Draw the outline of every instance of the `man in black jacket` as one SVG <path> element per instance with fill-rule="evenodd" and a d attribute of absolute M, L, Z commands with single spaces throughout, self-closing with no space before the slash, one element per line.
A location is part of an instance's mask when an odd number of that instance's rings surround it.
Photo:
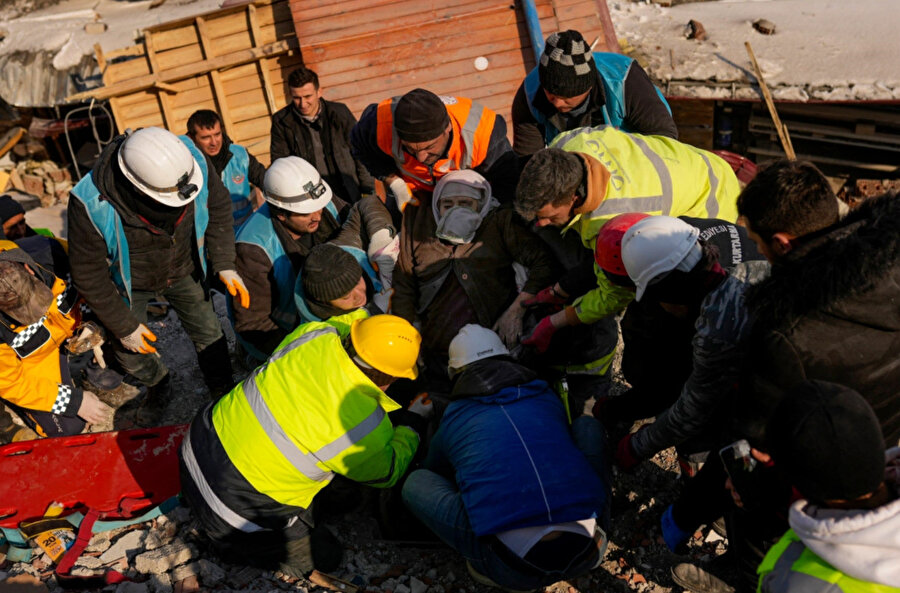
<path fill-rule="evenodd" d="M 743 221 L 762 252 L 773 264 L 771 276 L 748 295 L 748 304 L 756 319 L 750 350 L 750 394 L 759 413 L 757 427 L 762 427 L 784 391 L 804 379 L 837 382 L 858 392 L 870 403 L 880 421 L 886 442 L 896 444 L 900 435 L 900 308 L 897 304 L 900 281 L 900 200 L 891 194 L 871 199 L 839 220 L 837 201 L 826 179 L 811 163 L 779 161 L 762 170 L 741 194 L 737 204 Z"/>
<path fill-rule="evenodd" d="M 73 283 L 102 323 L 118 340 L 111 340 L 118 361 L 124 369 L 150 388 L 138 419 L 143 424 L 158 423 L 172 390 L 169 373 L 153 345 L 157 337 L 146 327 L 148 303 L 159 295 L 166 298 L 178 315 L 198 353 L 198 361 L 213 398 L 234 386 L 227 343 L 206 288 L 207 273 L 216 274 L 229 291 L 249 306 L 249 293 L 236 271 L 231 199 L 211 163 L 186 137 L 179 138 L 164 129 L 150 127 L 117 137 L 105 148 L 93 170 L 72 189 L 68 210 L 69 251 Z"/>
<path fill-rule="evenodd" d="M 337 197 L 350 204 L 356 203 L 364 195 L 374 193 L 374 179 L 361 162 L 353 157 L 350 150 L 350 134 L 357 121 L 347 106 L 342 103 L 323 100 L 317 74 L 304 66 L 292 71 L 288 78 L 291 102 L 272 116 L 270 155 L 270 163 L 285 156 L 298 156 L 312 164 L 319 172 Z"/>

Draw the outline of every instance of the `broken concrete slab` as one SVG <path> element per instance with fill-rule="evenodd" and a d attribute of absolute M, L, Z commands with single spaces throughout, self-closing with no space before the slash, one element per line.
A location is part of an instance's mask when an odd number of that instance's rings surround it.
<path fill-rule="evenodd" d="M 148 574 L 161 574 L 188 562 L 196 555 L 195 547 L 177 539 L 155 550 L 142 553 L 135 558 L 135 568 L 139 573 Z"/>
<path fill-rule="evenodd" d="M 133 556 L 139 552 L 143 551 L 145 532 L 140 530 L 134 530 L 126 533 L 117 540 L 105 551 L 100 555 L 100 560 L 103 564 L 107 564 L 120 558 Z"/>

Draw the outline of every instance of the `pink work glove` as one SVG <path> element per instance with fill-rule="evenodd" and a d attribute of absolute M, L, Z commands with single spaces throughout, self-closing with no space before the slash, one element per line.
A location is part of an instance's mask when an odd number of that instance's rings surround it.
<path fill-rule="evenodd" d="M 568 301 L 568 297 L 564 297 L 554 290 L 554 286 L 550 286 L 538 292 L 536 296 L 530 299 L 525 300 L 522 304 L 525 307 L 530 307 L 540 305 L 554 305 L 558 306 L 563 305 Z"/>

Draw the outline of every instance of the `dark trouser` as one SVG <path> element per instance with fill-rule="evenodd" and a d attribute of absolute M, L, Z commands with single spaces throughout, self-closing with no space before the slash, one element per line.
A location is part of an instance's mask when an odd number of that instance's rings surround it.
<path fill-rule="evenodd" d="M 133 291 L 132 296 L 131 310 L 139 322 L 147 324 L 147 307 L 150 301 L 163 295 L 175 311 L 198 353 L 224 337 L 219 321 L 210 299 L 199 282 L 188 276 L 174 283 L 158 294 L 147 291 Z M 156 385 L 169 371 L 160 357 L 155 354 L 138 354 L 124 349 L 119 340 L 112 340 L 112 346 L 117 360 L 124 370 L 146 385 L 151 386 Z M 227 362 L 229 374 L 231 369 L 230 359 L 219 361 L 223 368 Z"/>
<path fill-rule="evenodd" d="M 265 570 L 279 570 L 290 576 L 301 577 L 316 569 L 325 572 L 334 571 L 340 564 L 342 552 L 340 543 L 326 527 L 315 527 L 310 509 L 303 510 L 293 517 L 281 520 L 282 527 L 252 532 L 246 532 L 233 528 L 212 511 L 205 501 L 182 461 L 179 460 L 182 486 L 181 496 L 192 510 L 199 523 L 209 546 L 224 560 L 235 564 L 251 566 Z"/>
<path fill-rule="evenodd" d="M 30 428 L 41 436 L 50 437 L 66 436 L 80 434 L 84 428 L 86 422 L 77 416 L 65 416 L 44 411 L 37 411 L 24 408 L 3 400 L 9 409 L 13 412 Z M 11 422 L 11 418 L 4 414 L 7 418 L 0 420 L 0 425 L 6 421 Z"/>
<path fill-rule="evenodd" d="M 692 339 L 695 332 L 693 319 L 680 319 L 666 312 L 655 302 L 635 302 L 628 306 L 621 322 L 623 344 L 622 372 L 632 388 L 623 394 L 610 400 L 604 408 L 604 416 L 614 422 L 629 422 L 658 415 L 674 403 L 680 395 L 683 386 L 693 370 L 692 351 Z"/>
<path fill-rule="evenodd" d="M 759 494 L 749 510 L 736 507 L 729 491 L 725 486 L 727 475 L 718 454 L 711 454 L 707 461 L 695 477 L 687 481 L 681 494 L 673 505 L 673 518 L 678 526 L 685 531 L 692 531 L 704 524 L 708 525 L 724 515 L 726 519 L 730 554 L 740 573 L 740 583 L 731 583 L 740 591 L 755 591 L 756 570 L 766 552 L 789 528 L 786 519 L 791 490 L 789 485 L 783 482 L 773 468 L 765 468 L 757 477 L 760 481 Z"/>

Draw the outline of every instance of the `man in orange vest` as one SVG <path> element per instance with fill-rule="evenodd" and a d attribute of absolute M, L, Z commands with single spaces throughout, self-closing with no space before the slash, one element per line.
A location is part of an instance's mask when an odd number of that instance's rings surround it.
<path fill-rule="evenodd" d="M 400 97 L 394 97 L 368 106 L 351 134 L 351 146 L 354 157 L 360 160 L 372 174 L 390 188 L 400 212 L 414 198 L 414 192 L 432 192 L 437 181 L 452 170 L 473 169 L 490 181 L 493 195 L 504 202 L 512 201 L 518 177 L 518 163 L 507 138 L 507 128 L 504 119 L 493 111 L 468 98 L 436 95 L 424 89 L 415 89 Z"/>

